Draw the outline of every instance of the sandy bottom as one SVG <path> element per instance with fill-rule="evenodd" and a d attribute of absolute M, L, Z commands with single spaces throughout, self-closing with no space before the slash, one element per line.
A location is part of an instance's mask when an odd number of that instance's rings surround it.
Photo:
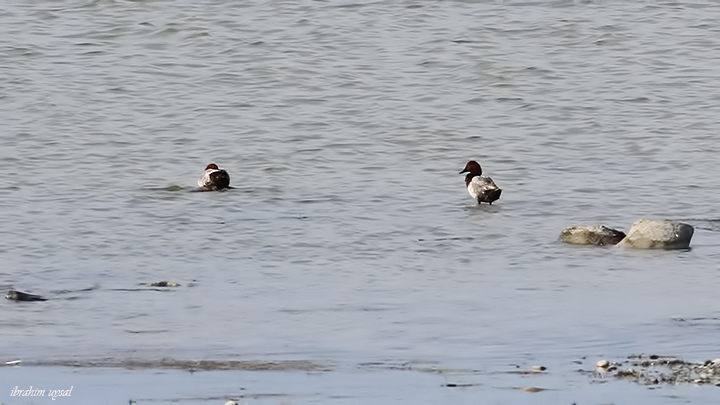
<path fill-rule="evenodd" d="M 134 359 L 119 360 L 107 359 L 82 360 L 72 359 L 11 363 L 0 368 L 0 404 L 90 403 L 139 404 L 177 403 L 224 404 L 232 399 L 240 404 L 409 403 L 521 403 L 529 401 L 539 404 L 576 403 L 591 404 L 632 403 L 717 403 L 720 391 L 708 376 L 713 373 L 715 363 L 711 361 L 693 363 L 666 356 L 634 356 L 621 361 L 610 361 L 609 369 L 597 369 L 595 362 L 575 360 L 570 368 L 553 369 L 539 366 L 527 368 L 511 367 L 502 371 L 445 369 L 433 364 L 407 363 L 367 363 L 349 367 L 338 367 L 331 364 L 306 361 L 191 361 L 171 359 L 148 360 Z M 52 399 L 51 394 L 69 393 Z"/>

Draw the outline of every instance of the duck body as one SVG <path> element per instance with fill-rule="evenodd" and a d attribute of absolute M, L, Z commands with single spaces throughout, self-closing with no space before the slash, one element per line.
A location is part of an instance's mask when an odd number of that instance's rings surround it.
<path fill-rule="evenodd" d="M 469 161 L 460 173 L 467 173 L 465 180 L 468 193 L 480 204 L 484 202 L 491 204 L 495 201 L 499 199 L 502 191 L 494 182 L 490 177 L 483 176 L 481 166 L 475 161 Z"/>
<path fill-rule="evenodd" d="M 229 175 L 225 170 L 219 169 L 217 165 L 211 162 L 206 168 L 200 179 L 197 181 L 202 191 L 215 191 L 229 188 L 230 179 Z"/>

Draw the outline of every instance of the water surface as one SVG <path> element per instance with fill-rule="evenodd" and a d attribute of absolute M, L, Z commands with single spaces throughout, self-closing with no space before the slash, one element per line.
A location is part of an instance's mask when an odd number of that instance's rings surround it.
<path fill-rule="evenodd" d="M 246 399 L 265 403 L 418 402 L 536 401 L 540 403 L 626 401 L 715 403 L 716 388 L 665 387 L 656 391 L 623 383 L 595 384 L 577 369 L 592 369 L 598 358 L 621 359 L 635 353 L 673 354 L 695 361 L 720 357 L 717 351 L 718 229 L 718 160 L 720 12 L 713 3 L 581 1 L 493 2 L 377 2 L 65 1 L 5 5 L 0 12 L 0 162 L 6 175 L 0 178 L 0 284 L 50 298 L 42 303 L 0 302 L 0 351 L 7 360 L 131 358 L 306 360 L 331 364 L 334 371 L 320 374 L 231 372 L 194 373 L 55 369 L 1 368 L 0 401 L 18 404 L 6 393 L 17 385 L 76 385 L 78 402 L 106 392 L 122 404 L 129 399 L 231 398 L 239 389 L 287 396 Z M 682 220 L 697 226 L 690 251 L 633 251 L 564 245 L 556 240 L 563 227 L 599 223 L 627 231 L 634 221 L 643 217 Z M 491 206 L 472 203 L 457 172 L 474 158 L 503 190 L 502 198 Z M 197 177 L 210 161 L 229 171 L 234 189 L 217 193 L 193 193 Z M 182 284 L 168 291 L 138 291 L 138 283 L 164 280 Z M 447 388 L 447 374 L 416 371 L 429 365 L 472 385 L 458 391 Z M 530 379 L 505 372 L 544 364 L 549 373 Z M 526 384 L 550 389 L 534 394 L 511 389 Z M 156 392 L 136 386 L 135 378 L 155 381 Z"/>

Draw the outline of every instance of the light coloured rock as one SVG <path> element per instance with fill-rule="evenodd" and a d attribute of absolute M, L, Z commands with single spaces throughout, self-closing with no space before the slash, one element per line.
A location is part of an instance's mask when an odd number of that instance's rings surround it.
<path fill-rule="evenodd" d="M 632 227 L 625 238 L 617 244 L 617 246 L 630 247 L 641 249 L 683 249 L 688 248 L 695 229 L 690 225 L 684 223 L 672 221 L 662 220 L 640 219 L 632 225 Z"/>
<path fill-rule="evenodd" d="M 621 241 L 626 236 L 623 232 L 609 228 L 604 225 L 596 225 L 592 226 L 577 226 L 564 229 L 561 233 L 560 238 L 561 241 L 572 244 L 591 245 L 614 245 Z"/>

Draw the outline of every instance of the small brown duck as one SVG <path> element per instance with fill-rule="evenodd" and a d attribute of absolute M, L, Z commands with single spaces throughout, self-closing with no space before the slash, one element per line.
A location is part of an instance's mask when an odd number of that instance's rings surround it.
<path fill-rule="evenodd" d="M 205 169 L 204 173 L 198 181 L 198 184 L 202 191 L 215 191 L 229 188 L 230 178 L 227 172 L 221 169 L 215 164 L 211 162 Z"/>
<path fill-rule="evenodd" d="M 482 176 L 482 167 L 475 161 L 469 161 L 460 173 L 468 173 L 465 178 L 467 189 L 469 194 L 480 203 L 486 202 L 490 204 L 500 198 L 502 190 L 496 186 L 496 185 L 490 177 Z"/>

